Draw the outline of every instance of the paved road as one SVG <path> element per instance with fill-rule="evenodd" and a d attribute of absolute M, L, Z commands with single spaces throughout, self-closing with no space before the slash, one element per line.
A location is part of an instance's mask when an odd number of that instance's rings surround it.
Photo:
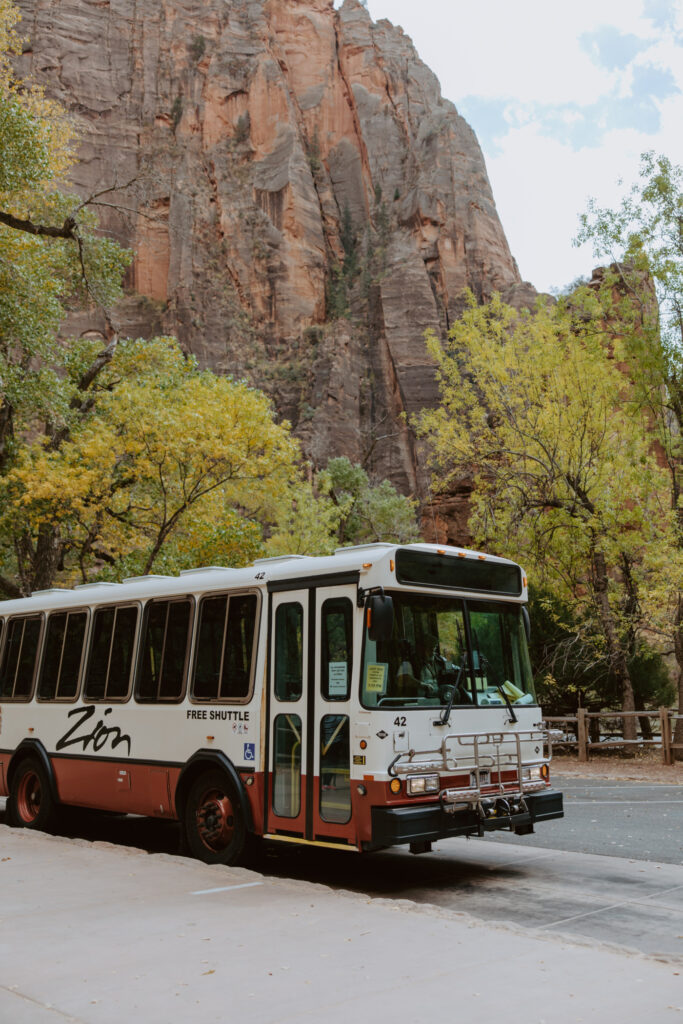
<path fill-rule="evenodd" d="M 308 880 L 377 897 L 401 898 L 466 912 L 484 921 L 509 921 L 527 928 L 570 934 L 594 941 L 612 943 L 648 954 L 683 957 L 683 868 L 681 864 L 683 788 L 555 778 L 567 796 L 567 818 L 544 824 L 535 836 L 440 841 L 431 855 L 413 856 L 402 847 L 365 857 L 273 843 L 263 848 L 252 867 L 272 877 Z M 168 853 L 177 851 L 178 829 L 174 824 L 137 818 L 87 817 L 74 820 L 68 834 Z"/>
<path fill-rule="evenodd" d="M 524 839 L 524 845 L 681 865 L 683 861 L 683 786 L 608 780 L 587 780 L 553 775 L 554 785 L 563 792 L 565 799 L 565 819 L 540 824 L 535 835 Z M 493 841 L 519 844 L 519 838 L 507 834 L 499 834 Z"/>

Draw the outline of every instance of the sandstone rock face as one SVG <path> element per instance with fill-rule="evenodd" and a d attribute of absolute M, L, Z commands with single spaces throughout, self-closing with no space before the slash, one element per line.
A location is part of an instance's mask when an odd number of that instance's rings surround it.
<path fill-rule="evenodd" d="M 105 227 L 136 253 L 129 297 L 118 312 L 124 332 L 172 332 L 205 366 L 248 378 L 271 393 L 281 414 L 293 423 L 313 464 L 323 466 L 332 455 L 344 454 L 424 500 L 428 495 L 425 462 L 405 417 L 436 401 L 437 391 L 423 336 L 428 327 L 442 335 L 461 308 L 464 287 L 483 299 L 498 290 L 511 297 L 527 295 L 498 219 L 479 144 L 401 29 L 385 21 L 374 24 L 359 0 L 346 0 L 338 12 L 328 0 L 19 0 L 29 44 L 20 72 L 33 75 L 73 112 L 84 140 L 73 180 L 83 194 L 136 180 L 130 188 L 102 198 L 123 208 L 100 207 Z M 453 540 L 453 525 L 435 531 Z M 79 318 L 79 331 L 98 326 Z"/>

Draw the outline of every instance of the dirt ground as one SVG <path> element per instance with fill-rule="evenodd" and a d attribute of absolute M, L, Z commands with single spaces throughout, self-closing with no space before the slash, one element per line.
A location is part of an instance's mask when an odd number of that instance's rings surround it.
<path fill-rule="evenodd" d="M 561 752 L 553 753 L 551 775 L 558 774 L 571 777 L 586 778 L 627 780 L 674 785 L 683 785 L 683 762 L 679 761 L 672 765 L 663 765 L 660 750 L 650 750 L 641 752 L 631 752 L 628 756 L 613 752 L 591 752 L 589 761 L 585 763 L 579 762 L 577 756 Z"/>

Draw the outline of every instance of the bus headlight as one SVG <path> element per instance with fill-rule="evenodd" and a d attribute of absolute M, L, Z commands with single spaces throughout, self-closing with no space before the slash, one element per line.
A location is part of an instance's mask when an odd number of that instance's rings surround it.
<path fill-rule="evenodd" d="M 423 775 L 421 776 L 408 776 L 406 780 L 406 789 L 409 796 L 422 795 L 439 791 L 439 775 Z"/>

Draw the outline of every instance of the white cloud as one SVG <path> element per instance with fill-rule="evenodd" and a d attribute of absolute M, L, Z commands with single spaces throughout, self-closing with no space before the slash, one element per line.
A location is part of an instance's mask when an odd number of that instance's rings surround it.
<path fill-rule="evenodd" d="M 656 99 L 665 89 L 648 69 L 666 70 L 683 90 L 683 0 L 576 0 L 569 6 L 542 0 L 489 0 L 479 4 L 457 0 L 368 0 L 369 13 L 376 20 L 387 18 L 411 36 L 420 55 L 440 79 L 443 95 L 471 111 L 471 123 L 483 147 L 498 209 L 522 276 L 540 289 L 563 286 L 576 277 L 590 273 L 594 262 L 590 252 L 573 249 L 571 243 L 589 195 L 612 207 L 618 200 L 615 180 L 635 181 L 641 151 L 652 149 L 683 165 L 683 93 Z M 602 42 L 633 34 L 645 44 L 630 62 L 602 49 L 602 67 L 599 46 L 591 58 L 585 39 L 594 32 Z"/>

